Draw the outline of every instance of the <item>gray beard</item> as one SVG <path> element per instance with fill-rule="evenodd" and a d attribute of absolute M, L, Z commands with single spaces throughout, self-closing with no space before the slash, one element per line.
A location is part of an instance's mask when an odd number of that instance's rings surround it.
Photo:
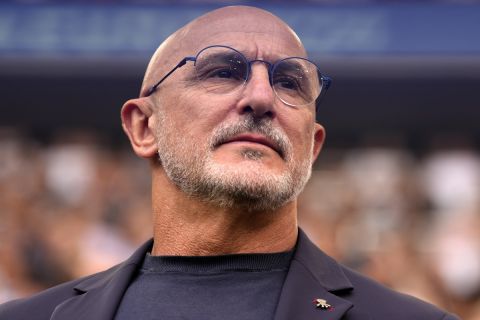
<path fill-rule="evenodd" d="M 252 114 L 248 114 L 240 122 L 232 124 L 224 124 L 214 130 L 210 140 L 206 145 L 195 144 L 191 137 L 179 134 L 175 130 L 173 123 L 169 121 L 161 111 L 157 111 L 159 121 L 156 134 L 159 159 L 167 175 L 177 187 L 189 196 L 219 207 L 229 209 L 235 208 L 250 212 L 263 211 L 273 211 L 294 200 L 303 189 L 311 174 L 313 142 L 308 157 L 302 161 L 293 161 L 293 148 L 287 136 L 280 130 L 273 127 L 269 119 L 255 119 Z M 243 164 L 238 167 L 217 163 L 212 160 L 212 151 L 223 142 L 234 136 L 246 132 L 262 134 L 274 142 L 280 151 L 280 156 L 286 161 L 288 170 L 281 174 L 276 174 L 263 170 L 259 170 L 255 164 L 250 168 L 246 168 L 247 164 Z M 250 161 L 262 161 L 263 153 L 257 150 L 245 149 L 241 154 Z"/>

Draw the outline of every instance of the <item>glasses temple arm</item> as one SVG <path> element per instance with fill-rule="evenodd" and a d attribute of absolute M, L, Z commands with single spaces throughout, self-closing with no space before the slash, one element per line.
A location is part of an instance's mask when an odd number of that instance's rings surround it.
<path fill-rule="evenodd" d="M 194 57 L 185 57 L 171 70 L 155 84 L 149 88 L 150 89 L 146 92 L 145 96 L 147 96 L 151 95 L 162 82 L 167 78 L 175 71 L 179 68 L 185 65 L 187 61 L 194 61 L 197 59 Z"/>
<path fill-rule="evenodd" d="M 317 113 L 321 102 L 324 98 L 328 89 L 331 85 L 332 83 L 332 79 L 329 77 L 327 76 L 323 76 L 321 77 L 322 81 L 322 89 L 320 94 L 318 97 L 315 102 L 316 108 Z"/>

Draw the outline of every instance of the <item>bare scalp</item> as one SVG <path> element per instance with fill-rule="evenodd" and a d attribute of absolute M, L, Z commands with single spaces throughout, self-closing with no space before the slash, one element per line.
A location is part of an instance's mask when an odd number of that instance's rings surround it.
<path fill-rule="evenodd" d="M 235 33 L 249 34 L 247 33 L 263 33 L 268 36 L 274 35 L 288 38 L 291 43 L 289 47 L 301 52 L 305 56 L 305 51 L 300 40 L 294 31 L 284 22 L 279 18 L 271 13 L 258 8 L 246 6 L 228 6 L 207 13 L 192 21 L 178 30 L 166 39 L 158 48 L 152 57 L 146 71 L 142 86 L 141 93 L 146 92 L 150 86 L 160 79 L 163 75 L 176 65 L 183 57 L 193 55 L 201 49 L 208 45 L 219 44 L 229 45 L 228 39 L 235 39 Z M 223 39 L 219 43 L 217 39 Z"/>

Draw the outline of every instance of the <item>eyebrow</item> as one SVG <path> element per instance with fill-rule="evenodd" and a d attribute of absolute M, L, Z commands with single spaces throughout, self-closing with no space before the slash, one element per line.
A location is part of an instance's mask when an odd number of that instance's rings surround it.
<path fill-rule="evenodd" d="M 293 70 L 301 69 L 303 72 L 303 66 L 299 63 L 295 61 L 292 61 L 292 59 L 288 60 L 286 60 L 281 64 L 282 68 L 281 69 L 286 71 Z M 281 61 L 282 61 L 282 59 L 281 59 L 276 62 Z"/>
<path fill-rule="evenodd" d="M 239 54 L 235 52 L 228 53 L 222 52 L 224 53 L 218 52 L 216 53 L 212 53 L 205 57 L 209 60 L 211 60 L 209 59 L 224 61 L 224 62 L 228 62 L 233 60 L 237 60 L 243 62 L 247 62 L 242 59 L 240 59 L 240 55 Z M 198 60 L 195 61 L 195 66 L 202 66 L 197 64 Z"/>

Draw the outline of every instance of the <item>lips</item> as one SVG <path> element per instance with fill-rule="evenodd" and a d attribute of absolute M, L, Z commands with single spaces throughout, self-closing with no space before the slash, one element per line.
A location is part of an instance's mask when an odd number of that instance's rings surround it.
<path fill-rule="evenodd" d="M 260 144 L 268 147 L 272 149 L 278 153 L 281 157 L 283 157 L 283 153 L 280 147 L 273 141 L 262 135 L 250 133 L 246 133 L 244 134 L 240 134 L 226 140 L 221 143 L 222 144 L 232 143 L 237 142 L 248 142 Z"/>

